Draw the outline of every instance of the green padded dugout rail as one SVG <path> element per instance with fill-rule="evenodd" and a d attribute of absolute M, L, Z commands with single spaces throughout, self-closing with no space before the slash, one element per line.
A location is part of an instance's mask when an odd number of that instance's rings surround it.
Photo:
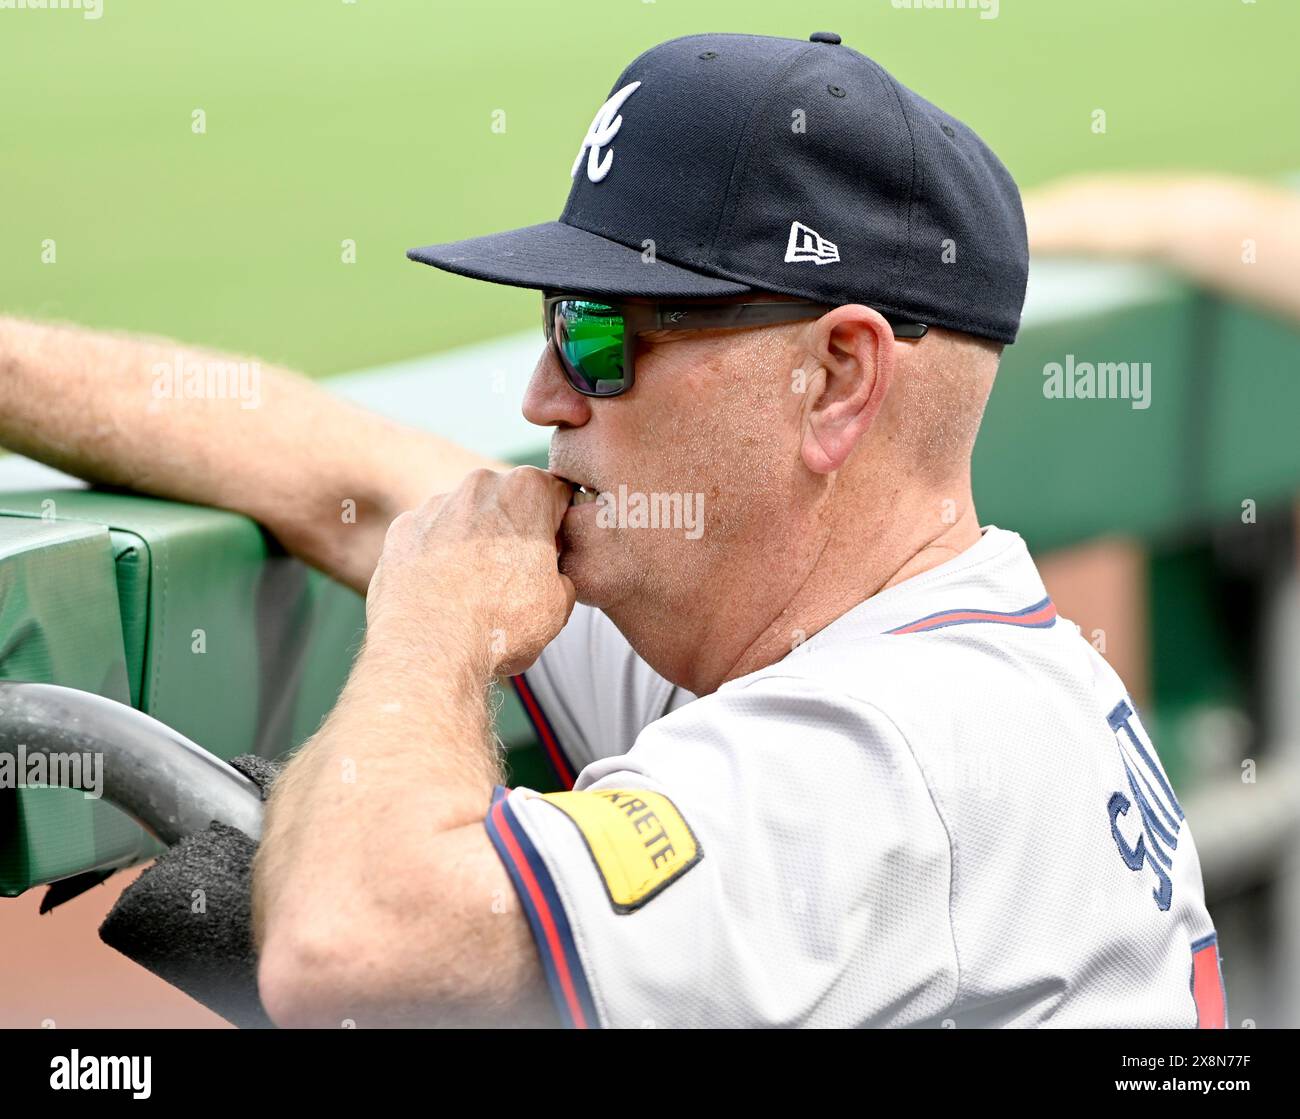
<path fill-rule="evenodd" d="M 122 702 L 129 702 L 128 670 L 124 657 L 112 534 L 102 525 L 7 519 L 0 521 L 0 680 L 52 680 Z M 51 881 L 94 867 L 122 865 L 150 856 L 158 849 L 144 831 L 107 803 L 74 790 L 23 786 L 31 774 L 15 765 L 0 791 L 0 895 L 14 896 L 36 882 Z"/>
<path fill-rule="evenodd" d="M 0 674 L 5 678 L 52 682 L 98 692 L 141 708 L 224 759 L 248 752 L 277 757 L 307 738 L 334 702 L 362 632 L 364 610 L 361 598 L 285 556 L 257 526 L 236 514 L 123 494 L 71 489 L 0 494 L 0 548 L 4 557 Z M 156 852 L 152 839 L 113 807 L 61 789 L 23 789 L 17 811 L 5 813 L 0 891 L 9 894 L 74 873 L 137 861 Z M 62 650 L 60 658 L 36 656 L 16 635 L 38 631 L 47 647 Z M 74 836 L 95 838 L 79 844 L 76 858 L 69 856 Z M 113 665 L 112 686 L 100 677 Z"/>

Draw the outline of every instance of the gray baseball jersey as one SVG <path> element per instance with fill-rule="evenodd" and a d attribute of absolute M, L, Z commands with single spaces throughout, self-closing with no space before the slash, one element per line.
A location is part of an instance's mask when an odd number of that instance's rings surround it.
<path fill-rule="evenodd" d="M 697 699 L 653 673 L 602 613 L 582 606 L 517 685 L 570 791 L 497 790 L 486 822 L 518 892 L 562 1018 L 568 1025 L 620 1027 L 913 1026 L 1209 1027 L 1226 1025 L 1226 1001 L 1213 922 L 1206 908 L 1197 851 L 1183 810 L 1123 683 L 1075 626 L 1059 618 L 1020 536 L 990 526 L 966 553 L 859 604 L 776 662 Z"/>

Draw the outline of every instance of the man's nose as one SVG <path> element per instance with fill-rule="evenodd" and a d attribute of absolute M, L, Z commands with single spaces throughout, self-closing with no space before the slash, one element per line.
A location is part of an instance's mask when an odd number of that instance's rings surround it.
<path fill-rule="evenodd" d="M 549 345 L 544 348 L 538 360 L 524 396 L 522 407 L 523 416 L 531 423 L 540 426 L 575 427 L 584 425 L 592 416 L 588 398 L 574 390 L 567 382 L 557 357 Z"/>

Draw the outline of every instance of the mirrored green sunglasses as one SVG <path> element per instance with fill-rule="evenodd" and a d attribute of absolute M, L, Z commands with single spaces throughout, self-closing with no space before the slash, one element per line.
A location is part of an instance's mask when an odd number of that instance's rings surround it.
<path fill-rule="evenodd" d="M 547 342 L 551 345 L 570 385 L 584 395 L 599 397 L 617 396 L 632 388 L 637 334 L 650 331 L 752 327 L 816 318 L 832 310 L 834 306 L 808 301 L 773 301 L 749 303 L 666 303 L 599 300 L 583 295 L 546 292 L 544 296 L 543 323 Z M 927 333 L 927 325 L 885 315 L 898 338 L 920 339 Z"/>

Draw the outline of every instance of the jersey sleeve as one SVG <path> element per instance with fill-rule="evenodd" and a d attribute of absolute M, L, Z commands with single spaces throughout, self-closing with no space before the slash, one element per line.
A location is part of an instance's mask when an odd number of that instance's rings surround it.
<path fill-rule="evenodd" d="M 578 1027 L 726 1027 L 907 1025 L 941 1013 L 956 994 L 957 966 L 950 918 L 951 854 L 947 834 L 908 745 L 889 719 L 874 707 L 796 679 L 762 678 L 696 700 L 642 730 L 628 754 L 593 763 L 571 792 L 541 795 L 527 789 L 499 790 L 487 816 L 488 831 L 516 886 L 563 1022 Z"/>
<path fill-rule="evenodd" d="M 578 603 L 558 636 L 547 646 L 535 664 L 511 680 L 546 753 L 566 787 L 571 786 L 580 770 L 593 760 L 627 752 L 639 732 L 656 719 L 695 698 L 656 673 L 634 651 L 626 639 L 601 610 Z"/>

